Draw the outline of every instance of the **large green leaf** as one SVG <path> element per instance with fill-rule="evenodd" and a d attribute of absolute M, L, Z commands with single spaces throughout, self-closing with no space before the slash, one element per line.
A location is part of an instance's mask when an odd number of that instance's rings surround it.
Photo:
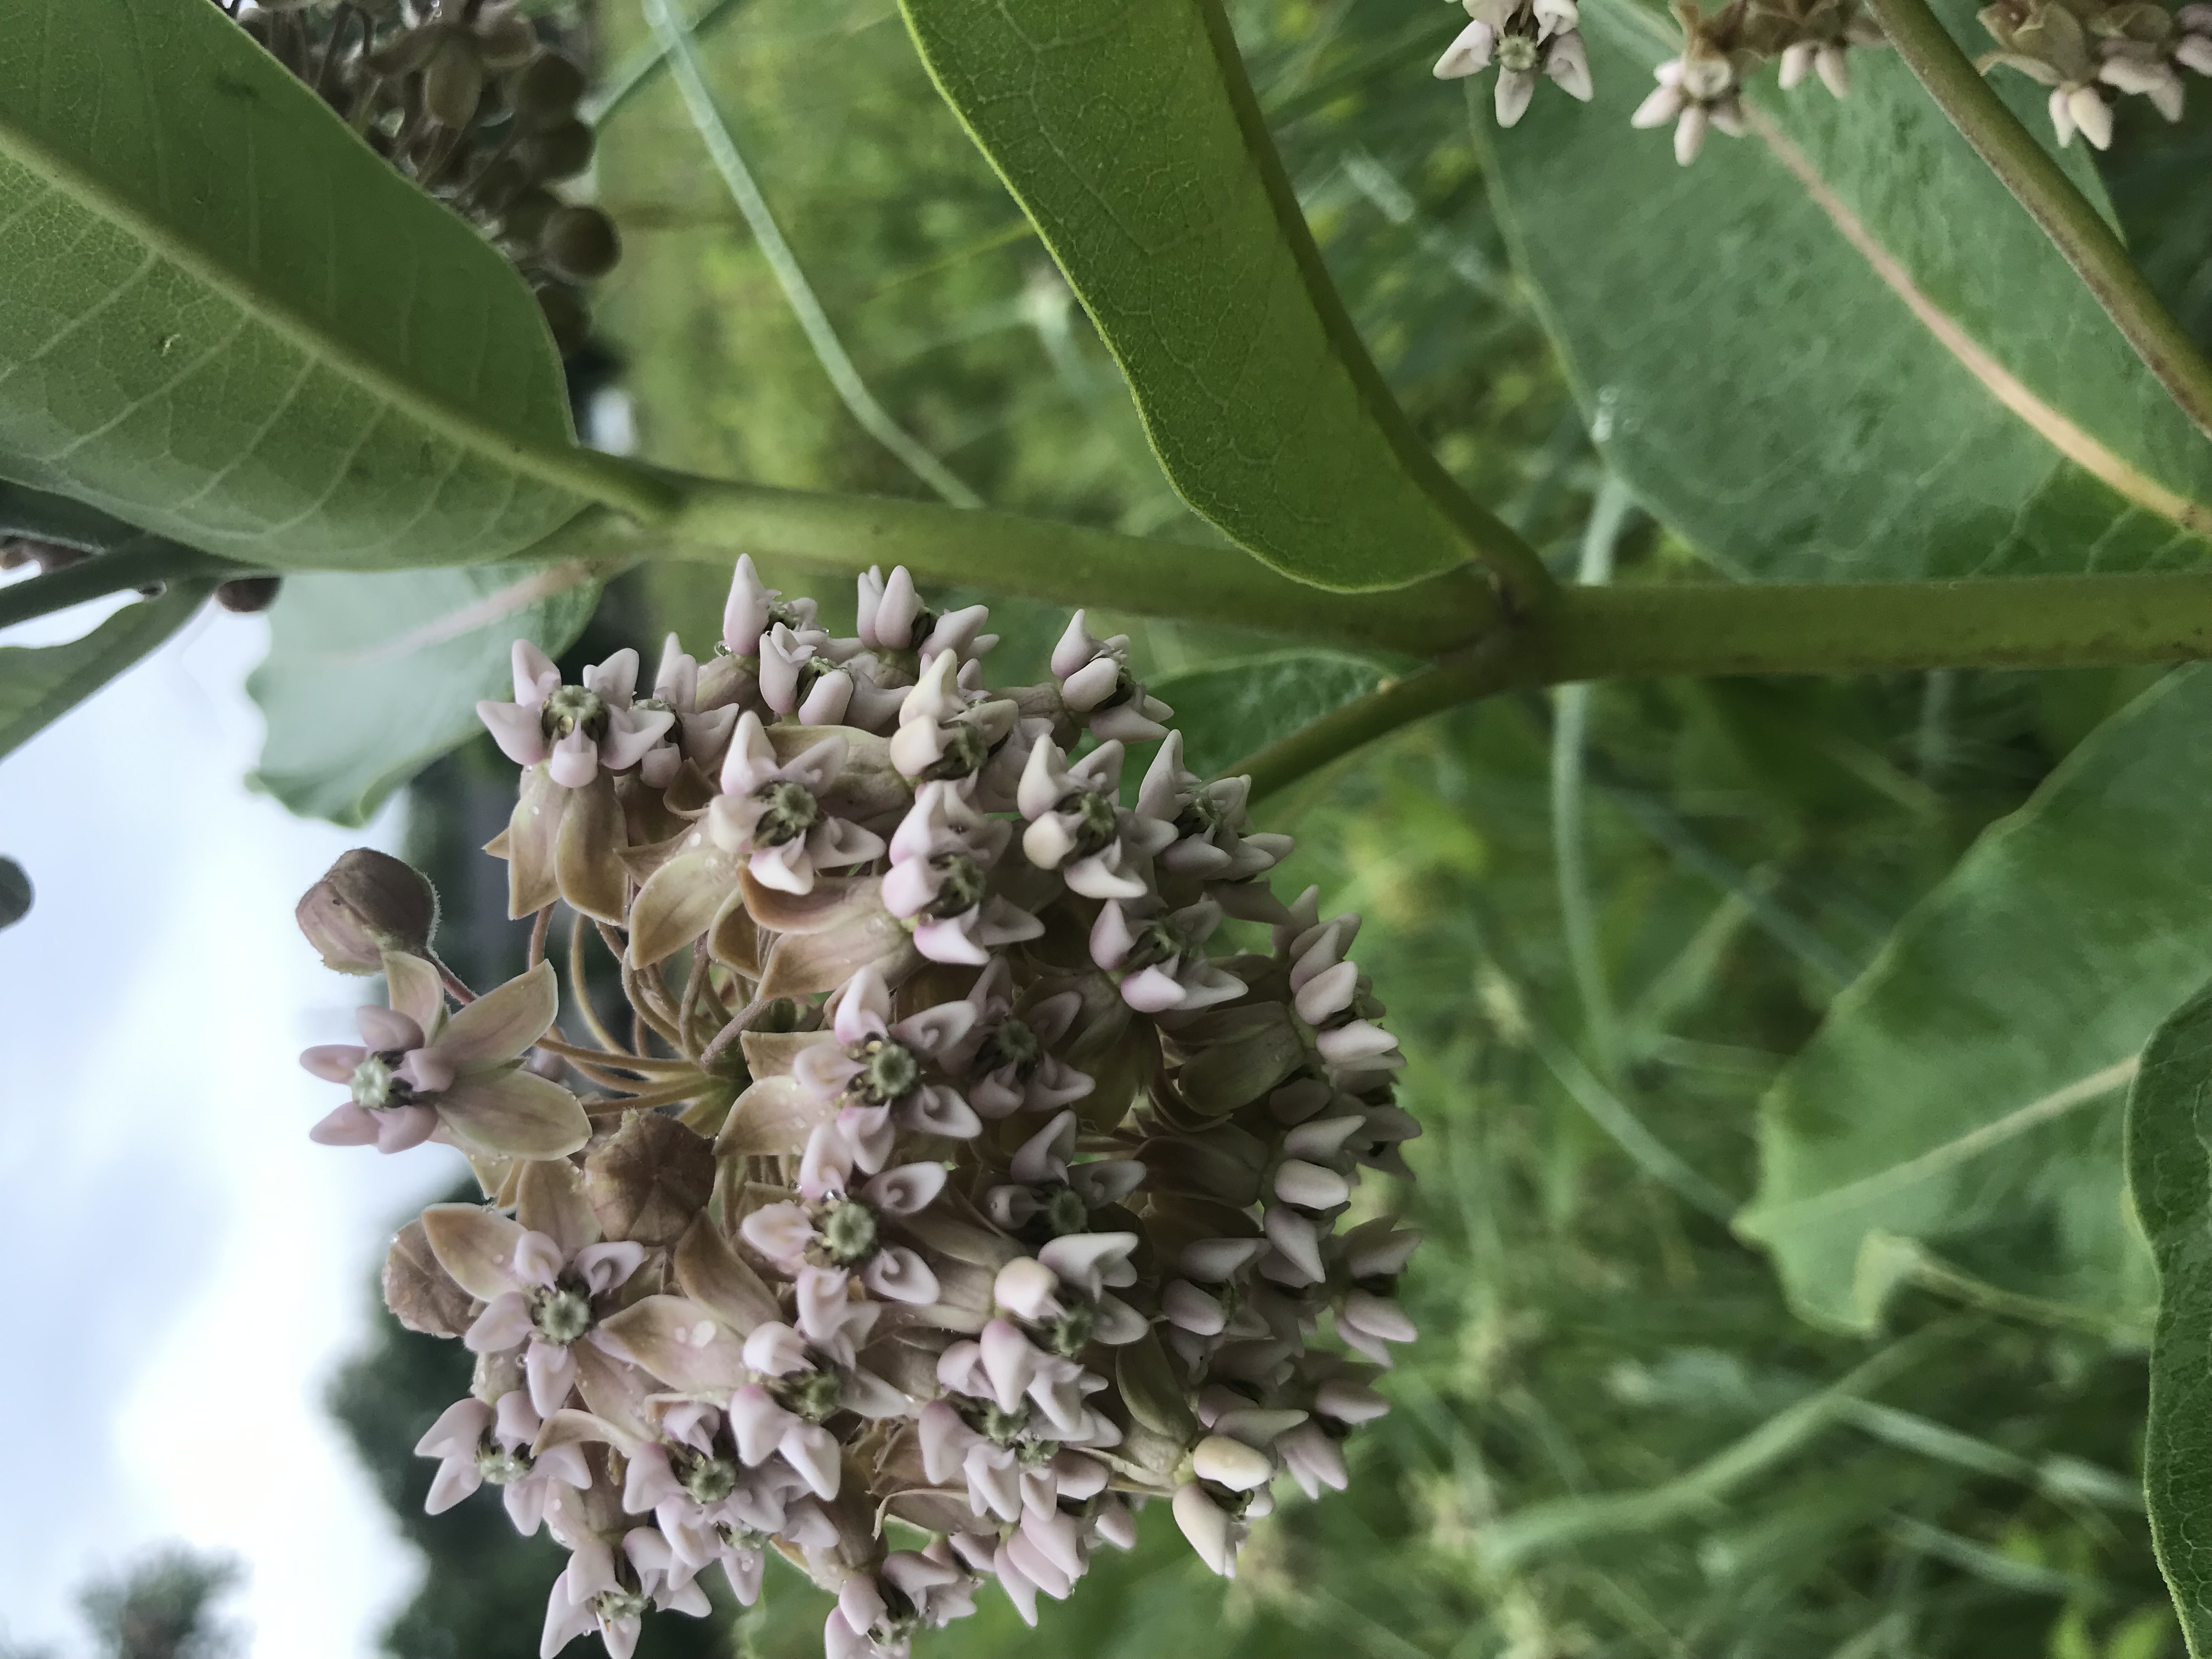
<path fill-rule="evenodd" d="M 2131 1194 L 2158 1267 L 2159 1304 L 2151 1356 L 2149 1414 L 2145 1442 L 2145 1482 L 2154 1546 L 2193 1659 L 2212 1654 L 2212 988 L 2206 988 L 2171 1016 L 2147 1048 L 2127 1111 L 2127 1158 Z"/>
<path fill-rule="evenodd" d="M 78 640 L 48 647 L 0 647 L 0 756 L 5 756 L 151 652 L 183 626 L 210 593 L 213 585 L 204 580 L 176 582 L 159 598 L 127 605 Z"/>
<path fill-rule="evenodd" d="M 2172 674 L 2092 734 L 2020 811 L 1987 831 L 1946 879 L 1906 917 L 1872 967 L 1836 1001 L 1820 1030 L 1781 1074 L 1763 1107 L 1761 1187 L 1737 1227 L 1771 1251 L 1793 1302 L 1809 1317 L 1836 1327 L 1869 1328 L 1898 1275 L 1934 1257 L 2004 1291 L 2070 1305 L 2083 1316 L 2136 1330 L 2147 1322 L 2153 1296 L 2149 1259 L 2124 1201 L 2118 1094 L 2135 1056 L 2160 1020 L 2212 971 L 2212 675 L 2194 667 Z"/>
<path fill-rule="evenodd" d="M 556 656 L 581 632 L 597 601 L 599 574 L 582 563 L 549 566 L 504 564 L 434 571 L 365 574 L 303 574 L 288 579 L 273 611 L 270 658 L 250 678 L 248 689 L 264 711 L 269 728 L 254 781 L 295 812 L 358 826 L 422 766 L 479 730 L 473 706 L 480 697 L 512 696 L 509 666 L 512 641 L 522 636 Z"/>
<path fill-rule="evenodd" d="M 359 568 L 470 562 L 518 552 L 575 514 L 595 462 L 572 447 L 559 362 L 534 301 L 515 271 L 469 227 L 398 176 L 208 0 L 0 0 L 0 267 L 9 273 L 0 311 L 0 476 L 82 500 L 162 534 L 249 563 Z"/>
<path fill-rule="evenodd" d="M 1741 575 L 1797 579 L 1897 577 L 2142 568 L 2200 562 L 2212 511 L 2212 449 L 2172 405 L 2059 256 L 1891 52 L 1854 52 L 1852 94 L 1838 102 L 1817 85 L 1755 94 L 1753 134 L 1735 142 L 1715 136 L 1692 167 L 1677 167 L 1665 137 L 1624 130 L 1665 48 L 1663 23 L 1625 0 L 1595 0 L 1584 14 L 1595 102 L 1540 95 L 1522 126 L 1487 137 L 1504 218 L 1608 459 L 1652 508 L 1724 568 Z M 1949 0 L 1946 17 L 1967 40 L 1978 30 L 1966 0 Z M 2103 193 L 2077 148 L 2065 164 L 2094 200 Z"/>
<path fill-rule="evenodd" d="M 1464 496 L 1413 434 L 1368 356 L 1328 276 L 1266 130 L 1217 0 L 902 0 L 910 27 L 938 83 L 1026 210 L 1122 366 L 1165 472 L 1191 506 L 1267 563 L 1303 580 L 1343 591 L 1395 586 L 1465 562 L 1474 551 L 1507 562 L 1527 557 L 1516 538 Z"/>

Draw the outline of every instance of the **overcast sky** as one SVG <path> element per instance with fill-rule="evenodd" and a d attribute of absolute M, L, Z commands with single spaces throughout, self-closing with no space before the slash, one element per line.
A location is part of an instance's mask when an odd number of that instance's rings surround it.
<path fill-rule="evenodd" d="M 242 682 L 266 642 L 263 622 L 209 613 L 128 676 L 0 763 L 0 850 L 24 865 L 38 891 L 33 915 L 0 936 L 0 1258 L 9 1279 L 0 1348 L 0 1419 L 10 1425 L 0 1527 L 0 1638 L 66 1644 L 76 1586 L 167 1539 L 235 1553 L 251 1574 L 232 1611 L 251 1626 L 255 1659 L 368 1659 L 380 1621 L 409 1592 L 414 1563 L 319 1402 L 330 1376 L 367 1330 L 366 1279 L 396 1217 L 455 1179 L 457 1156 L 432 1146 L 398 1158 L 312 1146 L 305 1134 L 333 1092 L 297 1068 L 296 1052 L 311 1042 L 354 1040 L 349 1011 L 364 985 L 324 970 L 290 921 L 296 897 L 347 846 L 394 842 L 392 815 L 364 834 L 301 821 L 242 787 L 261 735 Z M 46 638 L 89 625 L 82 611 Z"/>

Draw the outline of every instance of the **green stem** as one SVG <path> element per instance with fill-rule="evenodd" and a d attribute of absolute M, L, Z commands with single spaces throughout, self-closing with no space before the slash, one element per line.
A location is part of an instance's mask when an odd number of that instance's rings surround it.
<path fill-rule="evenodd" d="M 116 592 L 155 585 L 168 585 L 187 580 L 211 586 L 230 577 L 253 573 L 253 568 L 239 566 L 171 543 L 146 538 L 42 575 L 0 587 L 0 628 L 5 628 Z"/>
<path fill-rule="evenodd" d="M 2024 668 L 2172 662 L 2212 658 L 2212 572 L 2149 574 L 2005 578 L 1920 582 L 1566 588 L 1541 612 L 1352 702 L 1229 769 L 1252 775 L 1256 800 L 1430 713 L 1501 691 L 1589 680 L 1741 674 L 1857 673 L 1937 668 Z"/>
<path fill-rule="evenodd" d="M 692 36 L 678 17 L 671 0 L 643 0 L 644 11 L 667 57 L 692 124 L 743 216 L 789 307 L 836 392 L 858 424 L 939 496 L 957 507 L 980 507 L 983 500 L 921 442 L 898 425 L 870 390 L 847 352 L 746 164 L 707 80 Z"/>
<path fill-rule="evenodd" d="M 1246 627 L 1322 643 L 1408 655 L 1433 655 L 1483 636 L 1499 623 L 1498 608 L 1488 580 L 1468 566 L 1403 588 L 1364 594 L 1329 593 L 1273 573 L 1235 549 L 1164 541 L 986 510 L 964 510 L 909 499 L 825 495 L 688 478 L 678 480 L 685 503 L 672 518 L 642 527 L 609 510 L 587 513 L 531 551 L 534 560 L 658 557 L 729 565 L 739 553 L 848 573 L 903 562 L 919 581 L 1201 623 Z"/>
<path fill-rule="evenodd" d="M 655 39 L 629 53 L 607 76 L 604 83 L 583 100 L 578 109 L 579 118 L 594 128 L 605 123 L 658 79 L 669 68 L 669 52 L 665 42 Z M 744 0 L 711 0 L 684 27 L 696 41 L 733 14 Z"/>
<path fill-rule="evenodd" d="M 2212 434 L 2212 368 L 2129 257 L 2119 238 L 1982 76 L 1923 0 L 1869 0 L 1893 46 L 1950 119 L 2058 248 L 2150 371 L 2199 428 Z"/>

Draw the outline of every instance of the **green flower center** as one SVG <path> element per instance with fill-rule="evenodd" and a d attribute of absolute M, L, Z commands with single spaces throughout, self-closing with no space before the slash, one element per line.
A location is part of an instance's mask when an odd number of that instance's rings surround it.
<path fill-rule="evenodd" d="M 816 1370 L 781 1379 L 769 1386 L 771 1395 L 787 1409 L 808 1421 L 820 1423 L 838 1408 L 839 1382 L 834 1371 Z"/>
<path fill-rule="evenodd" d="M 1082 1199 L 1071 1187 L 1060 1186 L 1047 1199 L 1042 1212 L 1042 1219 L 1052 1235 L 1057 1237 L 1082 1232 L 1087 1229 L 1089 1218 L 1087 1207 Z"/>
<path fill-rule="evenodd" d="M 588 1297 L 580 1287 L 562 1281 L 551 1287 L 533 1290 L 529 1299 L 532 1325 L 538 1334 L 554 1345 L 565 1346 L 577 1340 L 592 1327 L 593 1318 Z"/>
<path fill-rule="evenodd" d="M 921 1064 L 913 1052 L 896 1042 L 878 1038 L 866 1041 L 857 1055 L 862 1068 L 853 1086 L 871 1103 L 879 1104 L 902 1097 L 921 1082 Z"/>
<path fill-rule="evenodd" d="M 951 780 L 970 775 L 981 769 L 988 757 L 988 744 L 982 732 L 974 724 L 963 721 L 953 725 L 945 734 L 945 751 L 920 775 L 923 781 Z"/>
<path fill-rule="evenodd" d="M 840 671 L 842 665 L 826 658 L 817 655 L 809 659 L 798 671 L 796 684 L 796 695 L 802 702 L 818 681 L 825 676 Z"/>
<path fill-rule="evenodd" d="M 1102 793 L 1085 789 L 1062 798 L 1054 810 L 1075 818 L 1073 857 L 1087 857 L 1100 852 L 1115 840 L 1119 830 L 1115 805 Z"/>
<path fill-rule="evenodd" d="M 1094 1313 L 1087 1304 L 1078 1303 L 1057 1317 L 1045 1322 L 1042 1328 L 1046 1346 L 1053 1352 L 1065 1358 L 1073 1358 L 1089 1343 L 1095 1322 Z"/>
<path fill-rule="evenodd" d="M 404 1086 L 395 1077 L 392 1066 L 381 1054 L 370 1054 L 356 1067 L 349 1082 L 353 1103 L 369 1110 L 382 1110 L 396 1103 L 394 1095 L 404 1092 Z"/>
<path fill-rule="evenodd" d="M 547 738 L 556 741 L 580 729 L 595 742 L 605 738 L 609 720 L 609 709 L 601 696 L 584 687 L 562 685 L 547 698 L 540 720 Z"/>
<path fill-rule="evenodd" d="M 641 1592 L 617 1588 L 600 1593 L 592 1602 L 593 1613 L 601 1620 L 611 1623 L 641 1618 L 649 1607 L 649 1601 Z"/>
<path fill-rule="evenodd" d="M 1005 1411 L 994 1403 L 988 1403 L 983 1407 L 975 1428 L 985 1437 L 1000 1444 L 1012 1444 L 1024 1434 L 1028 1425 L 1028 1413 L 1025 1406 L 1012 1412 Z"/>
<path fill-rule="evenodd" d="M 979 1048 L 975 1065 L 979 1072 L 988 1073 L 1011 1067 L 1019 1079 L 1025 1081 L 1034 1074 L 1044 1056 L 1042 1046 L 1031 1029 L 1019 1019 L 1011 1018 L 1000 1022 Z"/>
<path fill-rule="evenodd" d="M 752 836 L 757 844 L 769 846 L 783 845 L 805 834 L 817 821 L 820 814 L 819 802 L 803 784 L 787 781 L 766 783 L 754 792 L 756 799 L 764 803 Z"/>
<path fill-rule="evenodd" d="M 1176 817 L 1174 826 L 1181 836 L 1187 837 L 1208 836 L 1219 828 L 1224 822 L 1224 815 L 1219 805 L 1210 792 L 1201 789 Z"/>
<path fill-rule="evenodd" d="M 727 1498 L 735 1487 L 738 1476 L 738 1467 L 730 1460 L 699 1454 L 686 1448 L 672 1448 L 672 1456 L 679 1484 L 690 1498 L 702 1504 L 716 1504 Z"/>
<path fill-rule="evenodd" d="M 927 914 L 935 919 L 946 919 L 967 913 L 980 903 L 985 893 L 986 879 L 983 871 L 974 859 L 963 854 L 939 854 L 931 860 L 932 867 L 942 874 L 937 898 L 927 908 Z"/>
<path fill-rule="evenodd" d="M 534 1461 L 525 1449 L 519 1448 L 510 1450 L 501 1446 L 488 1431 L 481 1439 L 475 1455 L 476 1467 L 485 1483 L 503 1487 L 529 1474 Z"/>
<path fill-rule="evenodd" d="M 1534 40 L 1523 35 L 1510 33 L 1499 38 L 1497 48 L 1497 58 L 1501 69 L 1507 71 L 1524 74 L 1531 72 L 1536 68 L 1540 51 Z"/>
<path fill-rule="evenodd" d="M 848 1200 L 839 1200 L 830 1204 L 817 1218 L 817 1227 L 830 1257 L 837 1266 L 849 1266 L 866 1257 L 875 1249 L 878 1229 L 875 1215 L 866 1206 Z"/>
<path fill-rule="evenodd" d="M 1151 921 L 1141 928 L 1123 968 L 1132 972 L 1181 957 L 1189 952 L 1194 945 L 1179 927 L 1165 918 Z"/>

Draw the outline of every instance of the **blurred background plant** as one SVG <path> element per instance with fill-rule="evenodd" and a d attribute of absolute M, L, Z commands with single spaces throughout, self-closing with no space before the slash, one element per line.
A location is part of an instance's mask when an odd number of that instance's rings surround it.
<path fill-rule="evenodd" d="M 1769 1260 L 1728 1225 L 1758 1183 L 1757 1107 L 1778 1073 L 1916 902 L 2157 670 L 1655 684 L 1503 698 L 1427 723 L 1276 799 L 1268 817 L 1302 841 L 1292 878 L 1369 917 L 1361 950 L 1408 1049 L 1425 1251 L 1411 1288 L 1425 1336 L 1392 1379 L 1396 1411 L 1363 1443 L 1347 1495 L 1277 1510 L 1230 1587 L 1207 1576 L 1155 1514 L 1137 1551 L 1094 1570 L 1081 1612 L 1050 1607 L 1033 1633 L 998 1595 L 930 1650 L 949 1655 L 1155 1656 L 1205 1641 L 1221 1657 L 1346 1651 L 1376 1659 L 2160 1659 L 2182 1647 L 2150 1554 L 2139 1480 L 2145 1377 L 2139 1320 L 1994 1286 L 1916 1255 L 1876 1334 L 1825 1331 L 1792 1310 Z M 1006 507 L 1210 544 L 1153 465 L 1118 372 L 1015 207 L 933 88 L 889 0 L 714 0 L 699 37 L 725 128 L 789 246 L 764 252 L 665 74 L 638 73 L 651 33 L 627 4 L 601 9 L 598 199 L 623 228 L 624 259 L 595 299 L 600 333 L 580 371 L 593 430 L 659 463 L 779 484 L 923 495 L 933 483 L 866 429 L 870 405 L 962 487 Z M 1466 124 L 1427 76 L 1445 29 L 1426 0 L 1249 0 L 1234 11 L 1254 80 L 1334 274 L 1396 394 L 1444 465 L 1570 575 L 1645 582 L 1704 580 L 1698 553 L 1632 510 L 1607 477 L 1528 290 L 1516 275 Z M 386 1638 L 394 1659 L 504 1659 L 535 1650 L 549 1547 L 514 1538 L 483 1496 L 434 1521 L 418 1512 L 429 1470 L 407 1448 L 465 1381 L 465 1355 L 390 1325 L 337 1385 L 333 1402 L 410 1536 L 427 1546 L 429 1577 Z M 513 771 L 481 741 L 438 763 L 413 787 L 411 853 L 447 896 L 448 955 L 471 981 L 515 971 L 495 866 L 475 850 L 503 822 Z M 2186 191 L 2212 126 L 2197 115 L 2116 145 L 2106 177 L 2152 274 L 2185 318 L 2208 316 L 2207 217 Z M 617 582 L 570 656 L 578 664 L 675 628 L 694 646 L 713 632 L 725 573 L 666 564 Z M 763 1607 L 738 1618 L 649 1624 L 646 1654 L 812 1654 L 825 1603 L 793 1573 L 772 1573 Z M 1221 632 L 1115 618 L 1170 702 L 1221 696 L 1205 672 L 1254 647 Z M 851 368 L 843 392 L 787 292 L 795 264 Z M 1018 602 L 998 609 L 1013 659 L 1048 647 L 1059 619 Z"/>

